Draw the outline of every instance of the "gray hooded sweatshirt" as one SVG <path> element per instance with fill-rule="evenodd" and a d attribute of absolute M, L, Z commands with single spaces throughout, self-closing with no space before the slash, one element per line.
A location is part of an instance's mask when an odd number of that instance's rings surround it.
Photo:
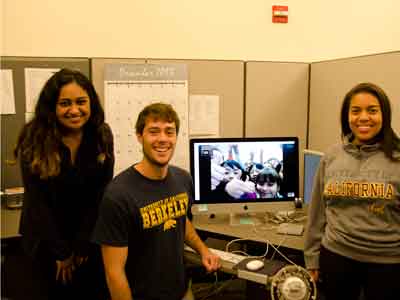
<path fill-rule="evenodd" d="M 361 262 L 380 263 L 400 263 L 400 153 L 396 151 L 393 156 L 399 160 L 395 162 L 385 156 L 379 144 L 358 146 L 349 143 L 347 139 L 343 144 L 337 145 L 328 150 L 321 160 L 318 173 L 315 177 L 312 199 L 309 207 L 308 222 L 306 228 L 304 253 L 306 268 L 311 269 L 319 269 L 319 257 L 321 245 L 332 252 Z"/>

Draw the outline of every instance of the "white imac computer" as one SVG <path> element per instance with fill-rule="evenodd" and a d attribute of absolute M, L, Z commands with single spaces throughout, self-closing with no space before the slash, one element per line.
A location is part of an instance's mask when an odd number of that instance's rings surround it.
<path fill-rule="evenodd" d="M 324 154 L 322 152 L 306 149 L 303 152 L 304 164 L 303 189 L 304 197 L 303 201 L 306 205 L 310 203 L 312 196 L 312 192 L 315 176 L 318 170 L 319 165 L 321 158 Z"/>
<path fill-rule="evenodd" d="M 207 215 L 211 218 L 216 218 L 221 215 L 230 215 L 231 225 L 252 223 L 251 214 L 270 212 L 275 205 L 276 210 L 281 210 L 287 207 L 293 207 L 295 200 L 298 196 L 299 184 L 299 160 L 298 137 L 265 137 L 263 138 L 222 138 L 190 139 L 190 152 L 191 172 L 194 183 L 194 204 L 192 210 L 193 215 Z"/>

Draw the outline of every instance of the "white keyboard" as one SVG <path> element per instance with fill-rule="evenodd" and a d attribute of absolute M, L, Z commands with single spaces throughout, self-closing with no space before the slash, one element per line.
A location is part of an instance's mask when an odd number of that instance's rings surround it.
<path fill-rule="evenodd" d="M 208 249 L 214 254 L 220 257 L 221 260 L 235 264 L 239 263 L 241 261 L 247 257 L 242 255 L 232 253 L 217 249 L 211 248 Z M 193 249 L 188 246 L 185 245 L 185 250 L 195 252 Z"/>
<path fill-rule="evenodd" d="M 221 258 L 221 260 L 230 262 L 234 264 L 236 264 L 246 258 L 246 256 L 241 255 L 232 253 L 217 249 L 211 248 L 210 247 L 210 251 Z"/>

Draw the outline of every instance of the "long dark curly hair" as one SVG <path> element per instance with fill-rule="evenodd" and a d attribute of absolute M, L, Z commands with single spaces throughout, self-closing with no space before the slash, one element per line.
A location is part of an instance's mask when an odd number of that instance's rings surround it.
<path fill-rule="evenodd" d="M 91 116 L 84 126 L 84 131 L 91 135 L 96 137 L 99 153 L 97 160 L 101 163 L 105 162 L 106 157 L 113 158 L 112 134 L 110 128 L 104 121 L 104 112 L 98 96 L 92 83 L 86 76 L 77 70 L 65 69 L 61 69 L 52 76 L 45 84 L 40 93 L 35 109 L 34 118 L 23 127 L 18 137 L 14 153 L 15 158 L 20 158 L 21 162 L 29 165 L 32 173 L 37 174 L 43 179 L 56 176 L 60 173 L 60 165 L 61 159 L 59 151 L 62 137 L 62 128 L 56 117 L 56 104 L 62 87 L 70 83 L 76 83 L 87 92 L 90 99 Z"/>

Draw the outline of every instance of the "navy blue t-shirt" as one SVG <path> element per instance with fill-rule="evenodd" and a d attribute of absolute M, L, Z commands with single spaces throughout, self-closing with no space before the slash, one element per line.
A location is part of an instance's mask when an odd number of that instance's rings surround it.
<path fill-rule="evenodd" d="M 181 300 L 185 291 L 185 284 L 183 254 L 186 216 L 191 207 L 193 190 L 191 177 L 185 170 L 169 165 L 167 177 L 162 180 L 152 180 L 143 176 L 132 167 L 119 174 L 110 184 L 106 190 L 95 229 L 93 239 L 96 243 L 120 247 L 128 247 L 128 255 L 126 267 L 126 273 L 134 299 L 141 300 Z"/>

